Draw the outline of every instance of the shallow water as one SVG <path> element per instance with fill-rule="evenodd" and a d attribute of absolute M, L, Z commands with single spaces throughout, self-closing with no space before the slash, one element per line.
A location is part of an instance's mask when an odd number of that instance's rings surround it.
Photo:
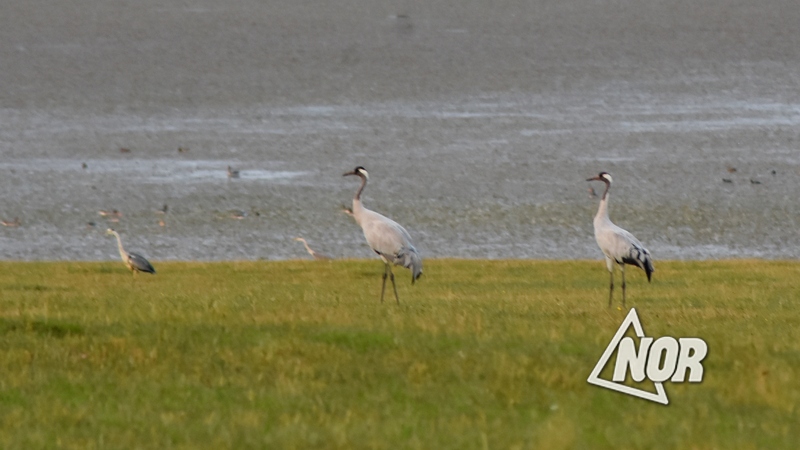
<path fill-rule="evenodd" d="M 407 227 L 423 257 L 516 258 L 600 258 L 591 230 L 598 199 L 589 197 L 587 178 L 604 169 L 612 173 L 611 219 L 636 235 L 659 260 L 739 257 L 798 258 L 800 163 L 800 32 L 791 18 L 800 18 L 800 5 L 773 0 L 760 9 L 719 0 L 678 13 L 659 2 L 610 2 L 603 8 L 576 0 L 550 5 L 511 1 L 494 8 L 491 2 L 382 5 L 352 0 L 339 6 L 244 2 L 223 10 L 205 0 L 185 3 L 186 8 L 165 8 L 156 3 L 130 9 L 89 0 L 74 0 L 90 17 L 60 4 L 45 10 L 22 0 L 2 16 L 0 83 L 0 186 L 5 194 L 0 219 L 21 218 L 21 227 L 0 227 L 0 259 L 106 260 L 117 257 L 113 239 L 102 234 L 109 225 L 120 231 L 127 247 L 154 260 L 288 259 L 308 257 L 294 236 L 304 236 L 315 249 L 338 258 L 371 256 L 358 227 L 343 212 L 359 183 L 340 174 L 362 164 L 372 175 L 364 197 L 365 204 Z M 115 209 L 123 213 L 115 223 L 97 211 Z M 240 171 L 240 178 L 228 178 L 228 165 Z"/>

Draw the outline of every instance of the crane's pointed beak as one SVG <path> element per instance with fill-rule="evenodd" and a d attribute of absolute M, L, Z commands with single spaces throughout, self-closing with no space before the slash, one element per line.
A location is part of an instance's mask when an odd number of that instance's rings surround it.
<path fill-rule="evenodd" d="M 353 171 L 349 172 L 347 172 L 342 175 L 343 176 L 348 176 L 355 175 L 357 174 Z"/>
<path fill-rule="evenodd" d="M 594 177 L 586 179 L 586 181 L 596 181 L 600 179 L 597 177 Z"/>

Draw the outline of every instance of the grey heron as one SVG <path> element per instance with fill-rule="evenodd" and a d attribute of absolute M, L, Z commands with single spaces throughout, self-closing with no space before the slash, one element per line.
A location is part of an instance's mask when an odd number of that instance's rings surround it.
<path fill-rule="evenodd" d="M 306 250 L 314 259 L 319 261 L 324 260 L 330 260 L 331 258 L 323 254 L 317 252 L 310 248 L 307 242 L 303 237 L 297 237 L 293 240 L 300 242 L 302 242 Z"/>
<path fill-rule="evenodd" d="M 623 308 L 625 304 L 625 293 L 626 289 L 625 272 L 625 264 L 634 265 L 644 270 L 650 283 L 652 273 L 655 271 L 650 253 L 632 234 L 611 222 L 608 215 L 608 206 L 609 190 L 612 183 L 612 177 L 606 172 L 602 172 L 597 176 L 586 180 L 589 181 L 603 181 L 606 185 L 605 190 L 602 196 L 599 207 L 593 222 L 596 241 L 605 256 L 607 268 L 610 274 L 609 308 L 613 298 L 614 278 L 613 271 L 615 263 L 619 265 L 622 273 Z"/>
<path fill-rule="evenodd" d="M 139 254 L 126 252 L 123 247 L 119 233 L 110 227 L 107 231 L 107 235 L 115 235 L 118 244 L 118 248 L 121 258 L 126 265 L 132 272 L 135 276 L 135 272 L 143 272 L 153 274 L 157 273 L 149 261 Z"/>
<path fill-rule="evenodd" d="M 352 208 L 353 217 L 361 228 L 369 246 L 381 258 L 385 266 L 381 294 L 381 302 L 383 302 L 387 275 L 391 279 L 397 303 L 400 304 L 391 265 L 399 265 L 412 270 L 412 285 L 422 274 L 422 259 L 412 243 L 410 236 L 406 230 L 396 222 L 376 212 L 369 210 L 362 205 L 361 196 L 369 177 L 364 167 L 358 166 L 351 172 L 344 173 L 343 176 L 360 176 L 361 184 L 353 199 Z"/>

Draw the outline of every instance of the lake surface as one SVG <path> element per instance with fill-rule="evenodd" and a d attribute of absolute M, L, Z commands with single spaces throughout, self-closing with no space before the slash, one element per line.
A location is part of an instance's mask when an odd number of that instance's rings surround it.
<path fill-rule="evenodd" d="M 593 239 L 592 219 L 599 200 L 589 195 L 590 186 L 602 194 L 602 184 L 583 181 L 603 170 L 613 174 L 610 218 L 639 237 L 656 259 L 799 258 L 800 244 L 800 4 L 794 1 L 768 0 L 751 4 L 722 0 L 704 2 L 620 1 L 396 2 L 390 5 L 362 0 L 337 2 L 245 1 L 223 6 L 209 0 L 111 5 L 97 0 L 75 0 L 52 5 L 13 0 L 0 17 L 0 155 L 1 219 L 22 221 L 19 227 L 0 227 L 0 258 L 10 260 L 106 260 L 118 257 L 114 240 L 103 233 L 110 226 L 120 231 L 126 248 L 156 261 L 308 258 L 296 236 L 305 237 L 316 250 L 337 257 L 371 257 L 361 231 L 341 209 L 351 201 L 359 180 L 341 174 L 363 164 L 371 174 L 363 203 L 406 226 L 423 257 L 594 259 L 602 256 Z M 120 217 L 100 216 L 100 211 L 120 210 Z M 229 178 L 226 167 L 241 171 L 238 178 Z"/>

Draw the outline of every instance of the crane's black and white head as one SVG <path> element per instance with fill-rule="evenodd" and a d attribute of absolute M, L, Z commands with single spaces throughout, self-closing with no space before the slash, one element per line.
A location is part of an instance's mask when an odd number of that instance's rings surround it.
<path fill-rule="evenodd" d="M 359 176 L 368 180 L 369 178 L 368 172 L 366 170 L 363 166 L 357 166 L 353 171 L 349 172 L 343 174 L 343 176 L 347 176 L 354 175 Z"/>
<path fill-rule="evenodd" d="M 609 185 L 613 182 L 611 175 L 607 172 L 601 172 L 595 177 L 589 178 L 585 181 L 602 181 Z"/>
<path fill-rule="evenodd" d="M 606 199 L 606 196 L 613 181 L 611 175 L 607 172 L 601 172 L 595 177 L 589 178 L 585 181 L 601 181 L 605 183 L 606 187 L 602 197 L 602 199 Z"/>

